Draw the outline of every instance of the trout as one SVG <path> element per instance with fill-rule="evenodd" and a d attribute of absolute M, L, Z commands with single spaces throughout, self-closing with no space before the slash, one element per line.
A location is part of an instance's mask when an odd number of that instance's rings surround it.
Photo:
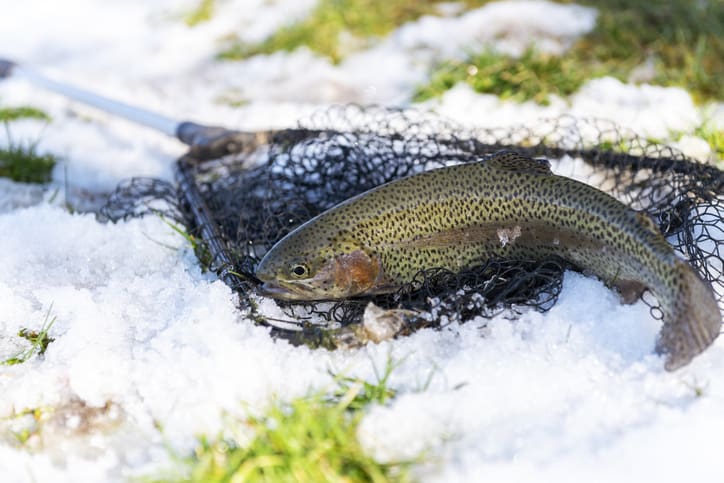
<path fill-rule="evenodd" d="M 721 316 L 712 288 L 684 261 L 678 257 L 648 215 L 633 210 L 611 196 L 582 182 L 553 174 L 548 163 L 505 150 L 476 162 L 435 169 L 384 184 L 350 199 L 318 215 L 290 232 L 268 251 L 256 269 L 262 293 L 282 300 L 332 300 L 364 295 L 390 293 L 411 282 L 421 270 L 437 267 L 457 271 L 483 263 L 487 259 L 541 259 L 558 256 L 587 274 L 594 274 L 609 286 L 618 287 L 625 302 L 634 302 L 646 288 L 656 296 L 665 319 L 655 349 L 666 357 L 665 368 L 670 371 L 684 365 L 710 345 L 720 332 Z"/>

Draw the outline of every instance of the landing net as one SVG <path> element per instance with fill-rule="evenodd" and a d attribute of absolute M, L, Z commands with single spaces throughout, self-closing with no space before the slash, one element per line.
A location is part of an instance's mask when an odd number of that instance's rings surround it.
<path fill-rule="evenodd" d="M 392 294 L 336 302 L 302 303 L 279 302 L 273 315 L 263 309 L 267 304 L 257 293 L 253 273 L 263 254 L 285 235 L 305 221 L 351 197 L 386 182 L 434 168 L 475 161 L 503 149 L 512 149 L 532 157 L 548 159 L 554 173 L 576 178 L 609 193 L 632 208 L 649 214 L 672 245 L 715 289 L 721 311 L 724 294 L 724 206 L 724 173 L 710 164 L 696 162 L 671 147 L 648 141 L 607 121 L 563 117 L 540 121 L 530 126 L 470 129 L 424 112 L 348 106 L 327 110 L 301 122 L 299 127 L 259 137 L 260 143 L 226 143 L 220 152 L 192 150 L 178 162 L 187 169 L 210 214 L 210 223 L 225 253 L 212 250 L 185 192 L 189 186 L 155 179 L 132 179 L 120 185 L 101 214 L 112 221 L 155 213 L 181 224 L 200 242 L 196 249 L 202 263 L 212 271 L 237 274 L 223 278 L 239 293 L 240 305 L 259 323 L 272 325 L 276 335 L 306 342 L 340 346 L 340 340 L 328 335 L 360 321 L 370 301 L 383 309 L 399 309 L 404 318 L 399 333 L 494 316 L 505 311 L 511 318 L 525 310 L 549 310 L 560 293 L 564 270 L 572 268 L 560 259 L 535 260 L 492 260 L 458 273 L 432 267 L 420 272 L 413 283 Z M 644 297 L 656 316 L 661 317 L 654 298 Z"/>

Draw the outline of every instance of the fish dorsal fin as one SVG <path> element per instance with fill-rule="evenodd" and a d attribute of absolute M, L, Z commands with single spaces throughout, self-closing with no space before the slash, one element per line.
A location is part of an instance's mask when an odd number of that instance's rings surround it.
<path fill-rule="evenodd" d="M 487 162 L 488 165 L 497 169 L 513 172 L 547 175 L 552 175 L 549 162 L 544 159 L 533 159 L 512 151 L 502 151 L 491 156 Z"/>

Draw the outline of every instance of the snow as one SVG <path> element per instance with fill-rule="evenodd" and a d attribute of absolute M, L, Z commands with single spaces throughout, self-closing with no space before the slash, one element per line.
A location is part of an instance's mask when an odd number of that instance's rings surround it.
<path fill-rule="evenodd" d="M 645 304 L 621 305 L 617 296 L 594 279 L 567 272 L 560 300 L 546 315 L 530 311 L 514 322 L 501 317 L 369 345 L 363 349 L 333 352 L 296 348 L 274 340 L 237 310 L 232 292 L 212 275 L 201 271 L 190 247 L 160 217 L 101 225 L 92 214 L 69 213 L 61 203 L 85 193 L 105 193 L 123 178 L 140 175 L 171 178 L 173 163 L 185 147 L 163 136 L 10 79 L 0 83 L 2 105 L 32 104 L 49 112 L 54 121 L 13 124 L 12 139 L 38 141 L 38 149 L 63 156 L 48 190 L 0 180 L 0 360 L 26 346 L 15 334 L 22 328 L 39 329 L 48 311 L 56 317 L 46 355 L 16 366 L 0 366 L 0 472 L 3 482 L 119 480 L 151 471 L 169 461 L 166 442 L 181 452 L 190 449 L 197 434 L 217 434 L 227 417 L 261 410 L 274 399 L 287 400 L 330 386 L 329 370 L 371 380 L 389 357 L 400 362 L 390 381 L 399 394 L 388 406 L 373 408 L 360 425 L 359 438 L 370 453 L 380 460 L 411 458 L 424 451 L 426 463 L 414 470 L 423 481 L 681 481 L 720 481 L 724 475 L 718 456 L 724 432 L 724 386 L 716 376 L 724 367 L 724 341 L 720 340 L 690 365 L 674 373 L 664 372 L 662 359 L 652 353 L 659 327 Z M 7 6 L 0 17 L 0 43 L 8 56 L 83 87 L 177 118 L 247 129 L 294 126 L 297 120 L 333 102 L 405 104 L 435 59 L 455 57 L 482 46 L 518 54 L 530 42 L 557 53 L 595 25 L 595 10 L 540 1 L 494 3 L 458 17 L 421 18 L 336 66 L 306 50 L 261 56 L 237 63 L 217 63 L 213 57 L 228 34 L 255 41 L 309 11 L 314 1 L 227 0 L 211 21 L 189 29 L 180 18 L 195 2 L 120 0 L 28 0 Z M 554 99 L 548 107 L 512 103 L 459 86 L 423 106 L 469 126 L 508 126 L 566 113 L 612 119 L 645 136 L 666 138 L 672 130 L 690 132 L 703 118 L 683 89 L 627 84 L 604 77 L 590 80 L 570 100 Z M 24 448 L 16 444 L 11 432 L 33 427 L 33 418 L 11 416 L 31 408 L 54 408 L 50 423 Z M 221 96 L 236 96 L 248 102 L 236 109 L 218 101 Z M 689 135 L 679 143 L 701 151 L 701 145 Z"/>
<path fill-rule="evenodd" d="M 542 106 L 530 101 L 521 104 L 500 99 L 496 96 L 488 94 L 477 94 L 467 85 L 460 83 L 442 95 L 441 99 L 428 101 L 426 105 L 440 114 L 457 120 L 465 124 L 489 127 L 511 126 L 523 123 L 533 123 L 540 118 L 554 118 L 563 114 L 611 120 L 644 137 L 663 140 L 670 138 L 672 132 L 689 132 L 702 123 L 702 115 L 694 104 L 690 95 L 684 89 L 673 87 L 667 88 L 649 85 L 630 85 L 609 77 L 588 80 L 571 98 L 569 102 L 553 95 L 549 106 Z M 701 153 L 699 147 L 694 153 Z"/>

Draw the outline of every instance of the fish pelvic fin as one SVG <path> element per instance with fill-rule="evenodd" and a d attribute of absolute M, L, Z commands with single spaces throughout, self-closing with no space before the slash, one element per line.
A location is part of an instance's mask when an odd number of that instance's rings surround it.
<path fill-rule="evenodd" d="M 683 261 L 679 261 L 677 268 L 681 282 L 680 293 L 674 295 L 669 310 L 664 310 L 665 318 L 657 343 L 656 351 L 666 357 L 665 366 L 666 370 L 673 371 L 687 364 L 695 357 L 711 345 L 721 332 L 722 317 L 711 287 L 696 273 L 694 269 Z"/>
<path fill-rule="evenodd" d="M 546 175 L 552 175 L 550 164 L 546 159 L 534 159 L 523 155 L 514 151 L 504 150 L 506 151 L 500 151 L 492 155 L 487 161 L 487 165 L 505 171 L 522 173 Z"/>
<path fill-rule="evenodd" d="M 618 289 L 623 304 L 632 304 L 639 300 L 647 288 L 646 285 L 639 281 L 635 280 L 625 280 L 621 279 L 613 282 L 613 286 Z"/>

